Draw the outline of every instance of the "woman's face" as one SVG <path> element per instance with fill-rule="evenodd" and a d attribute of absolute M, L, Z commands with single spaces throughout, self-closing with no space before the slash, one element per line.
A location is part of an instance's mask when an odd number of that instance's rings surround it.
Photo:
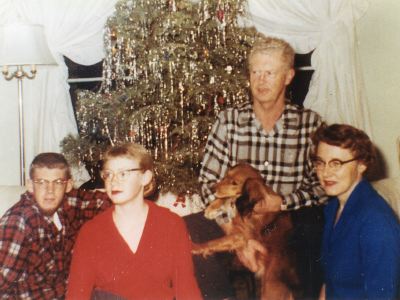
<path fill-rule="evenodd" d="M 143 200 L 143 189 L 146 184 L 148 184 L 152 177 L 152 173 L 149 171 L 144 171 L 140 169 L 138 161 L 125 157 L 116 157 L 108 160 L 103 169 L 102 175 L 105 185 L 105 189 L 108 195 L 114 204 L 124 204 L 131 201 L 139 200 Z"/>
<path fill-rule="evenodd" d="M 320 142 L 317 149 L 317 155 L 315 164 L 317 175 L 322 186 L 328 196 L 337 196 L 341 202 L 345 202 L 348 198 L 356 185 L 359 183 L 366 168 L 364 163 L 356 159 L 350 150 Z"/>

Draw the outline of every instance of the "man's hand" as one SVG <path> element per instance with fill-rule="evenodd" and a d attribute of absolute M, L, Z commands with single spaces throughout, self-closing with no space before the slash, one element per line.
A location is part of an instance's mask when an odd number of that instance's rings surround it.
<path fill-rule="evenodd" d="M 267 251 L 265 248 L 262 244 L 255 240 L 252 239 L 247 241 L 247 246 L 242 250 L 235 251 L 241 263 L 251 271 L 256 273 L 257 272 L 263 267 L 262 262 L 264 260 L 257 260 L 257 255 L 261 255 L 257 253 L 259 252 L 263 255 L 267 255 Z"/>

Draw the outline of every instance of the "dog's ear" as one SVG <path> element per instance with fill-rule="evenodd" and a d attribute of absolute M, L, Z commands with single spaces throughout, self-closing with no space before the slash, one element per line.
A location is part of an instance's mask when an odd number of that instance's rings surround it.
<path fill-rule="evenodd" d="M 237 199 L 235 203 L 237 210 L 239 214 L 242 218 L 248 215 L 253 210 L 254 204 L 253 206 L 249 205 L 250 202 L 249 197 L 249 193 L 248 195 L 247 191 L 244 191 Z"/>
<path fill-rule="evenodd" d="M 242 193 L 240 197 L 236 201 L 236 207 L 240 215 L 243 217 L 247 216 L 252 213 L 255 205 L 258 201 L 262 200 L 264 196 L 261 192 L 260 188 L 260 184 L 263 185 L 264 183 L 258 179 L 250 178 L 245 181 L 242 189 Z"/>

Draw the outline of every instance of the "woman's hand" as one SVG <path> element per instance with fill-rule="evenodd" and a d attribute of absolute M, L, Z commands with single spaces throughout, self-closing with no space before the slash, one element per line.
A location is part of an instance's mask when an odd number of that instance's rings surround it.
<path fill-rule="evenodd" d="M 326 300 L 325 285 L 324 283 L 322 287 L 321 286 L 320 294 L 318 300 Z"/>

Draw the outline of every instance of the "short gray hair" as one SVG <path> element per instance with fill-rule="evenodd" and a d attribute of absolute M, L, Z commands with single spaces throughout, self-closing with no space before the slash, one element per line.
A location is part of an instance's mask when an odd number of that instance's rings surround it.
<path fill-rule="evenodd" d="M 293 48 L 287 42 L 282 39 L 277 38 L 273 37 L 267 37 L 259 33 L 259 37 L 256 39 L 248 56 L 247 64 L 250 69 L 250 62 L 252 58 L 256 53 L 280 51 L 282 55 L 283 60 L 287 63 L 288 69 L 293 68 L 294 64 L 294 57 L 295 53 Z"/>

